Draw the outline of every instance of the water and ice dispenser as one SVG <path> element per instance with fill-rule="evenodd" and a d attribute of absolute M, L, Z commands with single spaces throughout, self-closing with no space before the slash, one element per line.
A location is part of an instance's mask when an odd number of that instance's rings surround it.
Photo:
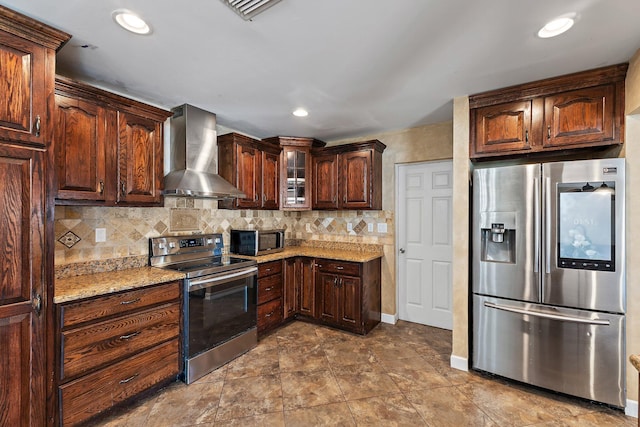
<path fill-rule="evenodd" d="M 480 228 L 481 236 L 481 262 L 516 263 L 516 238 L 515 213 L 508 213 L 488 212 L 483 214 Z"/>

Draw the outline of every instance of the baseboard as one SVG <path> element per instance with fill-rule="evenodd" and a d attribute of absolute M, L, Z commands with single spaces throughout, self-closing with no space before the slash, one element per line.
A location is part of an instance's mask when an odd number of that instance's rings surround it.
<path fill-rule="evenodd" d="M 450 360 L 450 366 L 455 369 L 457 369 L 463 371 L 468 371 L 468 359 L 462 357 L 451 355 Z"/>
<path fill-rule="evenodd" d="M 627 399 L 626 404 L 625 411 L 625 415 L 633 417 L 638 418 L 638 401 L 635 401 Z"/>
<path fill-rule="evenodd" d="M 381 322 L 391 324 L 396 324 L 398 320 L 398 315 L 396 314 L 391 314 L 381 313 Z"/>

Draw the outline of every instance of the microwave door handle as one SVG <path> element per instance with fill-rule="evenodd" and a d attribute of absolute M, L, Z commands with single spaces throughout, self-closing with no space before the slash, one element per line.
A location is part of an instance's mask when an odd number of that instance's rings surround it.
<path fill-rule="evenodd" d="M 254 245 L 254 253 L 256 256 L 259 252 L 259 242 L 260 238 L 259 233 L 258 231 L 255 232 Z"/>
<path fill-rule="evenodd" d="M 189 290 L 196 290 L 204 288 L 213 283 L 219 285 L 228 282 L 232 281 L 234 279 L 249 277 L 257 273 L 257 267 L 250 267 L 242 270 L 231 273 L 199 280 L 190 280 L 188 286 Z"/>
<path fill-rule="evenodd" d="M 550 274 L 551 266 L 550 254 L 551 250 L 551 181 L 550 177 L 545 177 L 545 270 L 546 274 Z"/>

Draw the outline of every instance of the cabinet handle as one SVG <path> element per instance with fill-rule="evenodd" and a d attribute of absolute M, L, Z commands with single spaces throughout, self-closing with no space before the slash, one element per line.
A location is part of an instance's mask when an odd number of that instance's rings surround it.
<path fill-rule="evenodd" d="M 258 196 L 256 193 L 254 196 L 254 201 L 258 201 Z"/>
<path fill-rule="evenodd" d="M 120 336 L 120 339 L 125 340 L 131 339 L 132 338 L 140 334 L 140 331 L 129 334 Z"/>
<path fill-rule="evenodd" d="M 269 291 L 273 289 L 272 287 L 269 287 L 265 288 L 265 291 Z"/>
<path fill-rule="evenodd" d="M 34 126 L 35 128 L 35 136 L 38 137 L 40 136 L 41 130 L 41 119 L 40 115 L 37 115 L 36 118 Z"/>
<path fill-rule="evenodd" d="M 273 269 L 269 268 L 266 268 L 265 271 L 267 272 L 269 272 Z"/>
<path fill-rule="evenodd" d="M 100 180 L 99 185 L 99 192 L 101 195 L 104 194 L 104 181 L 102 180 Z"/>
<path fill-rule="evenodd" d="M 335 266 L 336 270 L 344 270 L 344 267 L 342 266 L 336 266 L 336 268 Z"/>
<path fill-rule="evenodd" d="M 119 381 L 120 384 L 125 384 L 131 381 L 140 375 L 138 374 L 134 374 L 134 375 L 128 378 Z"/>
<path fill-rule="evenodd" d="M 121 192 L 123 196 L 126 196 L 126 183 L 123 181 L 121 184 Z"/>
<path fill-rule="evenodd" d="M 32 307 L 35 312 L 37 316 L 40 316 L 42 307 L 42 298 L 40 294 L 35 294 L 32 301 Z"/>
<path fill-rule="evenodd" d="M 127 305 L 136 303 L 140 301 L 140 298 L 136 298 L 136 299 L 125 301 L 121 301 L 120 304 L 123 305 Z"/>
<path fill-rule="evenodd" d="M 334 277 L 333 283 L 335 284 L 333 285 L 337 287 L 337 283 L 338 279 L 337 277 Z"/>
<path fill-rule="evenodd" d="M 333 203 L 336 203 L 337 201 L 337 196 L 334 196 L 333 199 Z"/>
<path fill-rule="evenodd" d="M 550 124 L 547 128 L 547 138 L 550 139 L 551 137 L 551 128 Z"/>
<path fill-rule="evenodd" d="M 273 311 L 265 315 L 266 319 L 267 318 L 271 317 L 274 313 Z"/>
<path fill-rule="evenodd" d="M 347 202 L 347 198 L 346 194 L 343 198 L 343 203 L 346 203 Z"/>
<path fill-rule="evenodd" d="M 525 130 L 525 142 L 528 143 L 529 141 L 529 131 L 527 130 Z"/>

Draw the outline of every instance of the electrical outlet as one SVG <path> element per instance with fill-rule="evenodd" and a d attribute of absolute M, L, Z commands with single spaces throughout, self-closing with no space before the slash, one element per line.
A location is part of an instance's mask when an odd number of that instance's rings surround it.
<path fill-rule="evenodd" d="M 348 232 L 352 232 L 353 230 L 353 225 L 350 221 L 348 224 L 347 222 L 347 230 Z"/>
<path fill-rule="evenodd" d="M 380 233 L 387 233 L 387 224 L 385 223 L 378 223 L 377 226 L 377 231 Z"/>
<path fill-rule="evenodd" d="M 106 242 L 106 228 L 96 228 L 95 231 L 95 241 L 96 243 L 101 242 Z"/>
<path fill-rule="evenodd" d="M 369 223 L 367 224 L 368 232 L 373 232 L 374 230 L 374 225 L 373 223 Z"/>

